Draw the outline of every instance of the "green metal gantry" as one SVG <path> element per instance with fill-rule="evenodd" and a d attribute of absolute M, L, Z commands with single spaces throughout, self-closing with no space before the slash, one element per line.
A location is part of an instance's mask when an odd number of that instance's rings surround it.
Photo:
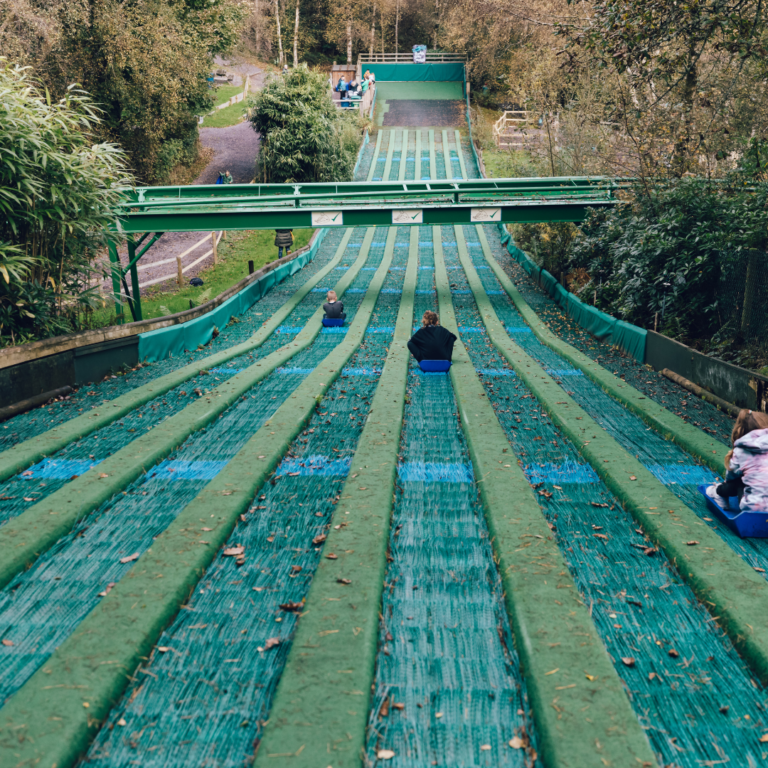
<path fill-rule="evenodd" d="M 126 191 L 117 211 L 117 229 L 127 237 L 129 264 L 122 268 L 115 245 L 110 246 L 113 286 L 119 323 L 123 318 L 121 294 L 126 295 L 134 321 L 142 318 L 136 263 L 165 232 L 346 227 L 433 225 L 489 223 L 581 222 L 590 208 L 613 206 L 617 203 L 616 192 L 628 186 L 629 181 L 600 177 L 552 177 L 544 178 L 290 184 L 251 184 L 137 188 Z M 131 272 L 132 295 L 128 290 L 125 276 Z M 150 233 L 154 233 L 146 245 L 138 250 Z M 142 235 L 137 242 L 133 235 Z"/>

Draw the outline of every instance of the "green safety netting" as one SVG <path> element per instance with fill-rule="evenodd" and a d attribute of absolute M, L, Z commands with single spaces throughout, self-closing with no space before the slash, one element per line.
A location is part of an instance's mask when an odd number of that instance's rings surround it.
<path fill-rule="evenodd" d="M 429 63 L 425 64 L 403 63 L 370 63 L 365 66 L 375 74 L 377 82 L 393 81 L 402 82 L 443 81 L 464 81 L 464 64 L 460 62 L 455 63 Z"/>
<path fill-rule="evenodd" d="M 521 266 L 529 276 L 533 279 L 582 327 L 598 339 L 605 340 L 630 354 L 640 363 L 645 362 L 645 353 L 647 332 L 643 329 L 615 318 L 579 300 L 576 296 L 569 292 L 547 271 L 542 269 L 525 253 L 515 246 L 511 236 L 503 224 L 498 224 L 498 229 L 501 236 L 501 241 L 509 253 Z"/>
<path fill-rule="evenodd" d="M 155 362 L 171 356 L 179 357 L 187 350 L 193 350 L 208 343 L 214 335 L 214 328 L 218 330 L 226 325 L 232 317 L 243 313 L 275 286 L 288 277 L 297 273 L 305 266 L 314 259 L 326 233 L 326 229 L 320 229 L 308 251 L 289 262 L 283 264 L 255 281 L 210 312 L 192 320 L 139 335 L 139 360 L 143 362 Z"/>

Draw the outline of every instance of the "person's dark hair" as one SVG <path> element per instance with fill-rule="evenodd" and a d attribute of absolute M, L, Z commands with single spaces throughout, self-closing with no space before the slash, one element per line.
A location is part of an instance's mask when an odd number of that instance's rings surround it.
<path fill-rule="evenodd" d="M 439 319 L 437 313 L 428 310 L 424 312 L 422 319 L 422 323 L 423 327 L 431 326 L 435 326 L 439 325 Z"/>

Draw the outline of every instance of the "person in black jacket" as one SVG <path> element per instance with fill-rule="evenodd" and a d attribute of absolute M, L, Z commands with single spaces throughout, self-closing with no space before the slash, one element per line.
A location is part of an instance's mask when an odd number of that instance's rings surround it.
<path fill-rule="evenodd" d="M 454 344 L 457 339 L 455 335 L 439 325 L 439 319 L 437 313 L 427 310 L 422 317 L 422 327 L 412 337 L 407 345 L 409 350 L 418 363 L 424 360 L 444 360 L 451 361 Z"/>
<path fill-rule="evenodd" d="M 330 290 L 327 294 L 327 302 L 323 306 L 326 318 L 331 319 L 345 319 L 346 315 L 344 311 L 343 303 L 337 299 L 335 291 Z"/>

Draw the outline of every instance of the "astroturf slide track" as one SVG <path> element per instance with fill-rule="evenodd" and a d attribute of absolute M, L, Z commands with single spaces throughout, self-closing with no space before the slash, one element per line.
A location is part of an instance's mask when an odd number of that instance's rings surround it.
<path fill-rule="evenodd" d="M 0 453 L 0 481 L 7 479 L 71 443 L 127 415 L 199 374 L 201 370 L 217 367 L 236 357 L 260 348 L 299 304 L 317 285 L 321 283 L 344 257 L 346 243 L 342 243 L 330 262 L 304 283 L 285 304 L 276 311 L 249 340 L 172 371 L 109 401 L 101 403 L 95 409 L 73 418 L 60 425 L 22 442 Z"/>
<path fill-rule="evenodd" d="M 541 402 L 557 425 L 571 440 L 612 492 L 643 527 L 652 540 L 662 548 L 702 602 L 718 620 L 758 677 L 764 682 L 768 681 L 768 589 L 763 578 L 735 553 L 722 545 L 722 539 L 703 522 L 649 471 L 640 461 L 630 454 L 582 409 L 544 369 L 511 339 L 494 310 L 471 262 L 464 256 L 462 264 L 490 339 L 499 351 L 514 368 L 517 375 Z"/>
<path fill-rule="evenodd" d="M 324 546 L 325 557 L 319 562 L 274 701 L 256 759 L 256 767 L 270 765 L 274 754 L 291 755 L 280 762 L 295 768 L 313 768 L 317 760 L 317 745 L 329 745 L 334 768 L 358 767 L 363 749 L 377 641 L 382 582 L 385 572 L 393 489 L 400 439 L 409 354 L 406 344 L 411 335 L 416 282 L 419 229 L 412 226 L 409 237 L 410 251 L 413 255 L 408 264 L 393 337 L 362 435 L 351 463 L 351 473 L 343 487 Z M 349 577 L 350 584 L 341 584 L 338 579 Z"/>
<path fill-rule="evenodd" d="M 619 380 L 590 361 L 594 375 L 605 383 L 604 388 L 591 378 L 580 375 L 589 368 L 577 354 L 565 358 L 558 355 L 559 347 L 547 347 L 533 334 L 527 331 L 530 313 L 524 319 L 486 267 L 490 255 L 486 241 L 481 237 L 466 249 L 468 257 L 482 273 L 478 273 L 484 293 L 520 346 L 547 370 L 554 371 L 554 378 L 594 420 L 693 511 L 758 573 L 765 575 L 768 570 L 768 540 L 757 538 L 742 539 L 717 520 L 711 517 L 697 486 L 717 481 L 715 472 L 697 463 L 702 457 L 710 467 L 717 469 L 724 448 L 721 443 L 644 397 L 630 387 L 616 384 Z M 631 409 L 624 407 L 626 400 L 633 400 L 636 406 Z M 646 429 L 645 423 L 656 426 L 657 430 Z M 641 418 L 644 412 L 651 417 L 645 422 Z M 572 363 L 583 364 L 571 369 Z"/>
<path fill-rule="evenodd" d="M 606 384 L 602 388 L 593 378 L 580 375 L 591 367 L 576 355 L 568 357 L 560 356 L 558 347 L 545 345 L 532 333 L 525 333 L 527 316 L 523 317 L 500 288 L 500 283 L 485 268 L 490 254 L 483 246 L 482 237 L 466 249 L 472 261 L 479 270 L 479 276 L 489 300 L 506 326 L 516 328 L 514 335 L 519 345 L 546 369 L 560 372 L 553 377 L 601 426 L 675 494 L 752 567 L 765 578 L 768 571 L 768 540 L 760 538 L 743 539 L 710 515 L 704 499 L 697 489 L 699 485 L 713 483 L 722 472 L 722 444 L 640 394 L 589 360 L 595 376 Z M 626 400 L 634 401 L 635 408 L 624 407 Z M 645 410 L 653 419 L 641 420 Z M 647 430 L 645 423 L 657 426 L 656 430 Z M 701 466 L 697 461 L 703 458 L 708 466 Z M 608 396 L 620 393 L 620 398 Z M 709 449 L 717 447 L 716 454 Z M 578 367 L 570 368 L 574 361 Z"/>
<path fill-rule="evenodd" d="M 45 760 L 45 764 L 71 765 L 82 753 L 142 657 L 144 658 L 232 531 L 240 515 L 245 514 L 257 490 L 263 486 L 296 436 L 304 427 L 318 403 L 332 385 L 360 343 L 387 274 L 395 232 L 390 233 L 385 255 L 346 333 L 334 334 L 340 342 L 240 450 L 157 537 L 137 562 L 44 665 L 0 712 L 0 764 L 8 757 L 20 762 Z"/>
<path fill-rule="evenodd" d="M 69 534 L 63 537 L 27 570 L 17 576 L 0 595 L 0 632 L 5 640 L 13 642 L 16 652 L 0 655 L 0 702 L 10 696 L 66 637 L 106 591 L 130 568 L 130 562 L 138 557 L 175 517 L 224 466 L 302 381 L 344 338 L 344 333 L 330 333 L 325 329 L 306 350 L 292 359 L 293 366 L 279 368 L 255 387 L 207 428 L 194 434 L 166 460 L 90 515 L 83 517 Z M 350 322 L 372 278 L 371 272 L 362 272 L 355 281 L 359 294 L 350 287 L 347 308 Z M 384 242 L 370 253 L 368 264 L 378 264 L 383 256 Z"/>
<path fill-rule="evenodd" d="M 180 411 L 223 380 L 249 367 L 280 347 L 299 333 L 310 317 L 316 313 L 319 301 L 318 292 L 325 293 L 326 288 L 311 288 L 287 315 L 278 311 L 277 324 L 271 323 L 275 331 L 264 339 L 258 348 L 209 368 L 203 368 L 201 373 L 139 407 L 117 420 L 68 445 L 0 485 L 0 526 L 58 490 L 166 419 Z M 347 262 L 355 258 L 363 244 L 365 229 L 345 232 L 334 254 Z"/>
<path fill-rule="evenodd" d="M 538 340 L 580 370 L 600 388 L 646 422 L 665 437 L 672 440 L 716 472 L 721 472 L 726 449 L 722 443 L 650 399 L 645 395 L 563 340 L 558 338 L 533 311 L 493 256 L 484 227 L 476 225 L 476 234 L 483 256 L 502 288 L 506 292 L 527 325 Z"/>
<path fill-rule="evenodd" d="M 480 300 L 477 305 L 462 270 L 460 244 L 453 228 L 443 229 L 445 255 L 460 334 L 483 381 L 485 400 L 490 401 L 532 487 L 536 492 L 552 531 L 619 675 L 623 678 L 633 707 L 652 744 L 660 764 L 693 767 L 733 755 L 759 763 L 761 751 L 759 739 L 766 727 L 765 695 L 724 634 L 663 555 L 656 551 L 579 453 L 580 441 L 574 444 L 557 431 L 544 412 L 545 403 L 534 398 L 519 373 L 520 368 L 511 369 L 482 328 L 490 313 Z M 579 663 L 550 673 L 555 679 L 566 673 L 590 682 L 596 675 L 591 668 Z M 578 651 L 578 637 L 560 633 L 555 640 Z"/>
<path fill-rule="evenodd" d="M 405 280 L 405 294 L 412 293 L 407 271 L 409 244 L 405 235 L 395 243 L 393 261 L 361 345 L 279 465 L 273 483 L 265 483 L 245 520 L 230 537 L 228 546 L 239 545 L 245 548 L 246 563 L 239 569 L 231 559 L 220 555 L 205 575 L 184 610 L 158 640 L 158 646 L 173 648 L 173 654 L 155 653 L 113 712 L 88 753 L 89 764 L 113 768 L 141 759 L 144 765 L 166 765 L 180 760 L 197 764 L 240 765 L 251 758 L 265 721 L 272 721 L 271 700 L 287 654 L 301 640 L 292 636 L 298 623 L 300 633 L 313 614 L 312 607 L 302 605 L 323 549 L 337 553 L 340 571 L 355 570 L 351 585 L 334 584 L 341 598 L 357 600 L 345 590 L 354 590 L 358 580 L 358 560 L 365 555 L 346 555 L 350 547 L 330 548 L 337 530 L 328 527 L 331 515 L 344 503 L 346 475 L 359 475 L 357 442 L 365 423 L 371 431 L 370 399 L 375 393 L 392 335 Z M 358 510 L 348 507 L 335 513 L 335 526 L 359 527 Z M 377 424 L 378 440 L 398 430 L 398 423 Z M 132 734 L 141 734 L 125 740 L 125 731 L 115 725 L 123 718 Z M 359 708 L 364 724 L 365 703 L 353 695 L 351 704 Z M 261 743 L 258 752 L 286 752 L 284 743 L 276 751 Z M 265 648 L 270 637 L 281 641 L 277 646 Z M 295 605 L 296 611 L 280 610 L 280 605 Z"/>
<path fill-rule="evenodd" d="M 487 398 L 474 364 L 460 338 L 456 345 L 450 373 L 495 554 L 504 587 L 504 596 L 530 697 L 538 745 L 545 765 L 576 767 L 599 764 L 622 765 L 640 764 L 653 759 L 649 744 L 628 703 L 624 690 L 575 586 L 529 484 Z M 434 227 L 435 269 L 441 324 L 459 335 L 445 263 L 441 227 Z M 578 643 L 561 641 L 565 638 L 579 638 Z M 591 670 L 588 678 L 583 669 Z"/>
<path fill-rule="evenodd" d="M 4 587 L 18 572 L 26 567 L 61 537 L 67 534 L 78 520 L 120 491 L 178 446 L 190 435 L 204 427 L 233 404 L 251 388 L 312 344 L 320 332 L 323 309 L 319 306 L 303 330 L 289 343 L 230 378 L 172 417 L 168 419 L 52 494 L 0 528 L 0 588 Z M 372 228 L 366 232 L 363 246 L 355 263 L 336 285 L 337 293 L 344 294 L 367 261 L 374 233 Z"/>
<path fill-rule="evenodd" d="M 366 738 L 365 765 L 476 765 L 502 758 L 505 764 L 522 765 L 535 747 L 535 734 L 501 596 L 501 588 L 466 454 L 466 445 L 456 418 L 456 405 L 448 376 L 424 376 L 411 360 L 389 545 L 375 673 L 375 689 Z M 419 228 L 419 269 L 415 305 L 416 318 L 426 309 L 436 308 L 434 285 L 434 259 L 431 227 Z M 517 736 L 534 739 L 530 749 L 513 750 L 506 743 Z"/>

